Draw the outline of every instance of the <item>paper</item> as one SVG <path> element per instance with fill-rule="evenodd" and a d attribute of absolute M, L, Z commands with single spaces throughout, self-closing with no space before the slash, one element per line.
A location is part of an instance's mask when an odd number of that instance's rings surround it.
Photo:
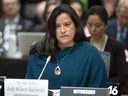
<path fill-rule="evenodd" d="M 42 80 L 28 79 L 5 79 L 4 82 L 4 88 L 5 96 L 48 96 L 48 80 Z"/>
<path fill-rule="evenodd" d="M 52 90 L 50 89 L 48 90 L 53 92 L 53 96 L 60 96 L 60 89 Z"/>
<path fill-rule="evenodd" d="M 128 58 L 126 58 L 126 62 L 128 62 Z"/>

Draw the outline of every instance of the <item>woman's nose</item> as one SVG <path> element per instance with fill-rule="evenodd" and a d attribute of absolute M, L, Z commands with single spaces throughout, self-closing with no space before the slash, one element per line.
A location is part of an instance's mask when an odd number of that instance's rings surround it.
<path fill-rule="evenodd" d="M 61 33 L 65 33 L 66 31 L 65 27 L 63 26 L 62 26 L 60 31 Z"/>
<path fill-rule="evenodd" d="M 92 29 L 93 32 L 97 29 L 93 26 Z"/>

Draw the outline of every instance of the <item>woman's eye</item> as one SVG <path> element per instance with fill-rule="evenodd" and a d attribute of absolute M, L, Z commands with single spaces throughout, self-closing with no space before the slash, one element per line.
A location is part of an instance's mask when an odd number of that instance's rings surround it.
<path fill-rule="evenodd" d="M 60 26 L 58 25 L 54 26 L 57 28 Z"/>
<path fill-rule="evenodd" d="M 98 28 L 101 26 L 99 25 L 95 26 Z"/>
<path fill-rule="evenodd" d="M 92 25 L 89 25 L 90 28 Z"/>
<path fill-rule="evenodd" d="M 65 26 L 69 26 L 71 24 L 65 24 Z"/>

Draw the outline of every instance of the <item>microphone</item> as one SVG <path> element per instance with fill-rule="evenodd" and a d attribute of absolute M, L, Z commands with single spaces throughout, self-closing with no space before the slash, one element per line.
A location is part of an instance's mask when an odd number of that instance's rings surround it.
<path fill-rule="evenodd" d="M 48 56 L 47 60 L 46 61 L 45 65 L 38 79 L 39 81 L 47 65 L 51 58 L 51 56 Z"/>

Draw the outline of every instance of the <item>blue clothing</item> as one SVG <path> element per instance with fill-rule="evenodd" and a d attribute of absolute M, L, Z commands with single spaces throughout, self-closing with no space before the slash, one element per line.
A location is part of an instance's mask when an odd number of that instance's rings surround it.
<path fill-rule="evenodd" d="M 117 37 L 117 33 L 118 32 L 117 28 L 118 30 L 117 26 L 118 28 L 117 23 L 118 22 L 116 18 L 115 18 L 111 20 L 110 21 L 106 30 L 105 33 L 109 36 L 116 39 Z M 127 30 L 126 36 L 123 42 L 125 46 L 125 47 L 128 51 L 128 32 Z M 128 26 L 127 29 L 128 31 Z"/>
<path fill-rule="evenodd" d="M 42 76 L 41 79 L 48 79 L 49 81 L 49 89 L 60 89 L 60 86 L 85 87 L 107 87 L 107 84 L 108 80 L 105 65 L 103 60 L 99 52 L 96 47 L 95 47 L 91 44 L 85 41 L 81 41 L 74 45 L 72 49 L 67 56 L 60 66 L 61 72 L 61 74 L 60 75 L 56 75 L 54 72 L 54 71 L 57 66 L 57 59 L 53 60 L 55 61 L 50 61 L 46 67 Z M 39 76 L 44 66 L 46 61 L 46 57 L 40 56 L 39 58 L 36 54 L 32 54 L 30 58 L 30 59 L 26 76 L 26 79 L 37 79 Z M 58 59 L 59 65 L 71 47 L 70 47 L 63 50 L 60 50 L 59 48 Z"/>

